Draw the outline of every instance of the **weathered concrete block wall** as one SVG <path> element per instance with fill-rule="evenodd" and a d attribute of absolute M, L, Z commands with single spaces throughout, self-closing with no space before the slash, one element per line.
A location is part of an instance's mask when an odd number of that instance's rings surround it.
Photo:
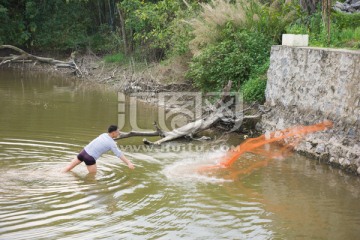
<path fill-rule="evenodd" d="M 325 161 L 336 163 L 351 171 L 357 171 L 360 175 L 360 51 L 340 50 L 303 47 L 272 46 L 270 67 L 268 71 L 268 79 L 266 91 L 266 105 L 272 109 L 262 117 L 262 125 L 264 130 L 271 131 L 299 124 L 306 125 L 317 123 L 326 120 L 331 120 L 334 124 L 333 129 L 309 135 L 296 149 Z"/>

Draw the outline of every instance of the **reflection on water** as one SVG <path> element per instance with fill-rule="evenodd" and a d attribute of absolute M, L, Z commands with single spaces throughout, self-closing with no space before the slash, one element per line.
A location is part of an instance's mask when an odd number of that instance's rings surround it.
<path fill-rule="evenodd" d="M 0 108 L 0 239 L 199 239 L 358 239 L 360 221 L 358 200 L 360 196 L 359 179 L 317 162 L 295 155 L 270 160 L 252 153 L 246 153 L 229 168 L 220 168 L 209 171 L 198 171 L 202 167 L 219 163 L 225 153 L 211 148 L 205 143 L 204 152 L 181 150 L 163 151 L 139 149 L 135 151 L 126 151 L 127 156 L 135 163 L 136 168 L 133 172 L 109 153 L 104 155 L 98 162 L 98 172 L 96 176 L 88 175 L 85 166 L 80 165 L 70 174 L 61 174 L 60 170 L 80 151 L 83 146 L 105 129 L 108 125 L 117 121 L 117 94 L 102 88 L 94 87 L 85 83 L 53 78 L 40 74 L 22 74 L 1 70 L 0 75 L 0 99 L 3 104 Z M 150 128 L 157 111 L 152 107 L 143 105 L 139 112 L 139 125 Z M 141 138 L 132 138 L 119 141 L 122 146 L 130 144 L 141 144 Z M 235 135 L 230 141 L 237 144 Z"/>

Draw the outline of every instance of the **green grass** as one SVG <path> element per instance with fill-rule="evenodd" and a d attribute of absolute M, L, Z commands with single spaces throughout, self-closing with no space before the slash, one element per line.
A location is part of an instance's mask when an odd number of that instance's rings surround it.
<path fill-rule="evenodd" d="M 104 61 L 107 63 L 124 63 L 126 59 L 125 55 L 122 53 L 116 53 L 118 54 L 107 55 L 104 57 Z"/>
<path fill-rule="evenodd" d="M 358 28 L 352 29 L 347 28 L 342 30 L 339 37 L 339 41 L 340 45 L 350 48 L 360 49 L 360 27 L 356 27 Z"/>
<path fill-rule="evenodd" d="M 309 34 L 309 42 L 310 46 L 323 47 L 345 48 L 356 49 L 360 49 L 360 14 L 345 14 L 334 12 L 332 12 L 330 38 L 330 43 L 328 37 L 327 29 L 322 19 L 321 12 L 318 12 L 306 18 L 304 21 L 298 21 L 286 27 L 286 33 L 299 34 Z"/>
<path fill-rule="evenodd" d="M 256 101 L 262 103 L 265 101 L 266 78 L 265 76 L 261 77 L 257 76 L 258 77 L 251 78 L 244 83 L 241 88 L 241 90 L 245 102 L 251 102 Z"/>

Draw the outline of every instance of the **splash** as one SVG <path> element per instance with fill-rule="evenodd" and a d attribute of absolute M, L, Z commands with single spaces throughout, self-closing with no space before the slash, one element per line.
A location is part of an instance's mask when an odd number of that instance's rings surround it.
<path fill-rule="evenodd" d="M 226 167 L 230 167 L 240 156 L 246 152 L 251 152 L 263 155 L 270 158 L 274 158 L 280 156 L 284 153 L 288 153 L 290 148 L 296 146 L 305 135 L 318 131 L 322 131 L 332 127 L 333 123 L 329 121 L 324 121 L 324 122 L 308 126 L 297 126 L 282 130 L 277 131 L 262 135 L 256 138 L 249 139 L 237 146 L 234 150 L 230 151 L 224 159 L 220 163 L 221 166 Z M 266 144 L 272 143 L 280 141 L 280 140 L 284 140 L 286 144 L 284 146 L 281 151 L 275 152 L 267 151 L 260 148 Z"/>

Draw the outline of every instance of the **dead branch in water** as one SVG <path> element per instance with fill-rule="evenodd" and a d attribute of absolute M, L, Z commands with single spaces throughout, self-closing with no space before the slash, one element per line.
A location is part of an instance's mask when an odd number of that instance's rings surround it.
<path fill-rule="evenodd" d="M 163 137 L 155 142 L 151 142 L 146 139 L 143 139 L 144 144 L 151 145 L 159 145 L 165 142 L 171 141 L 183 137 L 195 140 L 203 140 L 206 138 L 194 138 L 195 135 L 214 126 L 215 125 L 220 122 L 224 123 L 228 125 L 237 126 L 229 132 L 239 129 L 243 121 L 248 120 L 252 120 L 261 118 L 262 112 L 258 105 L 258 113 L 253 115 L 243 115 L 248 111 L 254 109 L 254 105 L 241 111 L 235 113 L 231 111 L 228 111 L 228 107 L 234 104 L 234 98 L 230 97 L 231 84 L 232 84 L 230 80 L 226 86 L 225 86 L 219 99 L 214 105 L 210 106 L 209 112 L 203 117 L 171 131 L 164 131 L 158 126 L 156 122 L 154 123 L 155 131 L 148 132 L 144 132 L 132 131 L 128 133 L 124 133 L 120 135 L 121 136 L 115 140 L 136 136 L 158 136 Z"/>
<path fill-rule="evenodd" d="M 17 47 L 10 45 L 2 45 L 1 44 L 0 49 L 10 49 L 20 54 L 16 55 L 11 54 L 8 56 L 4 57 L 0 57 L 1 63 L 0 61 L 0 66 L 7 63 L 16 62 L 34 62 L 34 63 L 38 62 L 45 63 L 53 65 L 57 68 L 67 68 L 74 69 L 77 76 L 81 77 L 83 74 L 82 72 L 75 62 L 74 59 L 72 59 L 66 62 L 67 61 L 56 60 L 56 59 L 37 56 L 30 54 L 23 50 Z"/>
<path fill-rule="evenodd" d="M 127 133 L 124 132 L 120 134 L 120 136 L 114 140 L 124 139 L 122 138 L 127 138 L 135 136 L 159 136 L 163 137 L 165 136 L 163 131 L 159 128 L 156 122 L 154 122 L 154 126 L 156 130 L 154 131 L 149 132 L 131 131 Z"/>

